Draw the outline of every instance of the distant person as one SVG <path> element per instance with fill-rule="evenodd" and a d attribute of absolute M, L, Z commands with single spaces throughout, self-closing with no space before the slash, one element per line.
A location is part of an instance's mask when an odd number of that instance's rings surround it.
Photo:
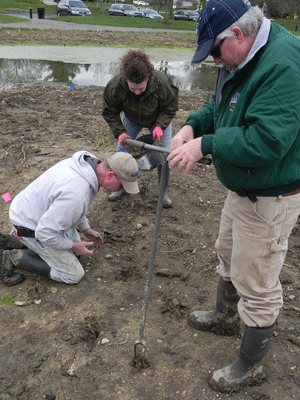
<path fill-rule="evenodd" d="M 174 137 L 172 143 L 172 151 L 168 158 L 172 169 L 178 163 L 178 170 L 189 173 L 195 163 L 208 153 L 212 155 L 218 178 L 229 191 L 222 213 L 219 234 L 216 244 L 219 261 L 217 271 L 220 276 L 215 307 L 212 311 L 193 311 L 187 320 L 193 328 L 227 334 L 238 332 L 239 316 L 245 325 L 239 357 L 234 363 L 214 372 L 209 381 L 214 390 L 231 393 L 245 386 L 261 382 L 267 375 L 262 359 L 267 354 L 278 315 L 283 303 L 282 289 L 279 277 L 288 249 L 288 238 L 298 219 L 300 212 L 300 40 L 280 26 L 267 19 L 259 7 L 252 7 L 248 0 L 211 0 L 204 6 L 197 22 L 198 47 L 193 58 L 193 63 L 199 63 L 211 55 L 217 65 L 221 65 L 215 93 L 210 101 L 189 116 L 184 125 Z"/>
<path fill-rule="evenodd" d="M 79 151 L 71 157 L 56 164 L 41 175 L 15 197 L 12 202 L 9 211 L 9 216 L 13 226 L 12 235 L 16 236 L 28 249 L 22 249 L 4 250 L 3 254 L 1 279 L 4 284 L 11 286 L 21 283 L 25 278 L 18 270 L 31 272 L 48 277 L 58 282 L 64 282 L 68 284 L 74 284 L 80 281 L 84 275 L 84 270 L 77 256 L 91 256 L 95 249 L 99 249 L 103 243 L 101 235 L 97 232 L 91 229 L 86 215 L 91 204 L 101 188 L 111 192 L 123 189 L 129 193 L 134 194 L 139 192 L 137 180 L 139 175 L 137 162 L 131 155 L 124 153 L 116 153 L 105 161 L 101 161 L 92 154 L 86 151 Z M 81 241 L 80 236 L 77 229 L 84 234 L 88 241 Z"/>
<path fill-rule="evenodd" d="M 153 140 L 157 140 L 158 144 L 166 148 L 171 149 L 172 132 L 172 121 L 178 109 L 178 90 L 173 84 L 170 77 L 164 73 L 155 70 L 147 55 L 142 50 L 129 50 L 123 57 L 121 61 L 121 72 L 109 81 L 104 91 L 103 102 L 103 110 L 102 114 L 109 126 L 112 133 L 118 140 L 117 152 L 130 152 L 130 147 L 125 144 L 124 140 L 127 138 L 135 139 L 139 133 L 143 128 L 148 128 L 151 134 L 153 134 Z M 163 200 L 163 207 L 168 208 L 172 206 L 172 202 L 168 194 L 169 168 L 166 187 Z M 124 192 L 122 189 L 111 194 L 109 198 L 112 201 L 118 200 Z M 161 178 L 162 165 L 158 165 L 158 177 Z"/>

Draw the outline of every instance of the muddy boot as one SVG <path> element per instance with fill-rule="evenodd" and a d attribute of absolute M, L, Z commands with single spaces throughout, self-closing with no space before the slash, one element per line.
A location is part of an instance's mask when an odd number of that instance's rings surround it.
<path fill-rule="evenodd" d="M 3 261 L 2 270 L 2 282 L 8 286 L 12 286 L 21 282 L 26 278 L 21 274 L 15 273 L 15 269 L 20 269 L 29 272 L 44 276 L 50 278 L 50 273 L 51 269 L 48 265 L 39 255 L 28 249 L 20 250 L 15 249 L 10 251 L 4 251 L 3 256 Z"/>
<path fill-rule="evenodd" d="M 238 391 L 242 387 L 259 384 L 266 378 L 266 371 L 264 366 L 262 363 L 264 357 L 269 349 L 271 342 L 271 338 L 274 330 L 275 322 L 273 325 L 263 328 L 246 327 L 242 340 L 239 359 L 232 364 L 217 371 L 213 372 L 213 376 L 209 379 L 209 383 L 213 390 L 225 393 L 234 392 Z"/>
<path fill-rule="evenodd" d="M 9 254 L 10 252 L 9 250 L 5 250 L 3 251 L 2 262 L 2 266 L 1 281 L 5 284 L 9 286 L 17 285 L 18 284 L 25 280 L 25 276 L 21 274 L 15 272 L 15 268 L 13 264 L 10 260 Z"/>
<path fill-rule="evenodd" d="M 210 330 L 216 333 L 224 335 L 234 335 L 239 333 L 240 329 L 239 318 L 237 308 L 237 304 L 239 300 L 239 297 L 234 286 L 230 281 L 226 281 L 220 276 L 217 293 L 216 307 L 211 311 L 193 311 L 188 317 L 188 322 L 190 326 L 198 330 L 206 331 Z"/>

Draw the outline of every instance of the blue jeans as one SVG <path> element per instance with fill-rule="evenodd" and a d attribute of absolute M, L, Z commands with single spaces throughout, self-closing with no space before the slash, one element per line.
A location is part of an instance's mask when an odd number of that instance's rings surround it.
<path fill-rule="evenodd" d="M 143 127 L 129 120 L 127 116 L 123 112 L 122 118 L 122 122 L 126 130 L 126 132 L 130 137 L 131 139 L 135 140 L 138 135 L 143 128 Z M 172 134 L 172 121 L 167 128 L 163 131 L 163 135 L 161 138 L 161 146 L 167 148 L 167 149 L 171 149 Z M 126 147 L 123 147 L 119 142 L 117 148 L 118 153 L 119 151 L 126 152 L 130 152 L 131 149 L 130 146 Z M 148 128 L 151 134 L 152 134 L 154 129 L 156 125 L 154 125 Z"/>
<path fill-rule="evenodd" d="M 126 130 L 126 133 L 129 135 L 131 139 L 135 140 L 138 135 L 143 128 L 143 127 L 133 122 L 123 113 L 122 118 L 122 122 Z M 167 128 L 163 131 L 163 135 L 161 138 L 161 146 L 171 150 L 172 132 L 172 121 Z M 131 147 L 129 146 L 125 147 L 118 143 L 117 148 L 117 152 L 131 152 Z M 168 190 L 169 177 L 170 171 L 168 167 L 168 172 L 166 186 L 166 194 Z M 159 180 L 161 175 L 162 165 L 158 166 L 158 174 Z M 152 135 L 154 129 L 156 125 L 154 125 L 148 128 Z"/>

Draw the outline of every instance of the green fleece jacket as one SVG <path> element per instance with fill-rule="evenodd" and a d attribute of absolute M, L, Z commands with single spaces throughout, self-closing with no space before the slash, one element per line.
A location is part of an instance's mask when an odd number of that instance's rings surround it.
<path fill-rule="evenodd" d="M 205 104 L 203 108 L 195 112 L 188 117 L 186 123 L 193 127 L 195 137 L 203 136 L 202 143 L 203 155 L 212 154 L 217 176 L 224 185 L 241 196 L 253 195 L 260 196 L 274 196 L 286 193 L 300 187 L 300 40 L 279 25 L 272 23 L 262 46 L 258 46 L 257 51 L 233 73 L 228 76 L 222 88 L 222 95 L 217 108 L 217 97 L 215 92 L 211 101 Z"/>
<path fill-rule="evenodd" d="M 178 88 L 173 85 L 171 78 L 164 73 L 155 70 L 149 80 L 146 90 L 139 97 L 130 91 L 126 82 L 122 74 L 118 74 L 110 80 L 105 88 L 103 98 L 103 109 L 102 114 L 104 118 L 109 125 L 113 135 L 118 138 L 120 134 L 126 132 L 126 130 L 121 121 L 120 113 L 123 111 L 132 123 L 133 122 L 143 127 L 148 128 L 154 126 L 159 126 L 162 130 L 166 129 L 174 117 L 178 108 Z"/>

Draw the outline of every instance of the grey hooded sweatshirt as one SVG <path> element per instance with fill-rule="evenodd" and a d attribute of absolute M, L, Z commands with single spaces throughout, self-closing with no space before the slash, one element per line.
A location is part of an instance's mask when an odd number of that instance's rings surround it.
<path fill-rule="evenodd" d="M 86 214 L 92 202 L 99 191 L 99 185 L 97 176 L 94 169 L 90 163 L 86 160 L 86 155 L 95 158 L 91 153 L 84 151 L 79 151 L 69 158 L 60 162 L 49 169 L 41 175 L 16 196 L 12 202 L 9 211 L 9 216 L 13 225 L 25 227 L 35 231 L 35 237 L 43 244 L 52 248 L 65 250 L 72 248 L 73 242 L 66 235 L 71 228 L 78 228 L 81 232 L 90 227 Z"/>

